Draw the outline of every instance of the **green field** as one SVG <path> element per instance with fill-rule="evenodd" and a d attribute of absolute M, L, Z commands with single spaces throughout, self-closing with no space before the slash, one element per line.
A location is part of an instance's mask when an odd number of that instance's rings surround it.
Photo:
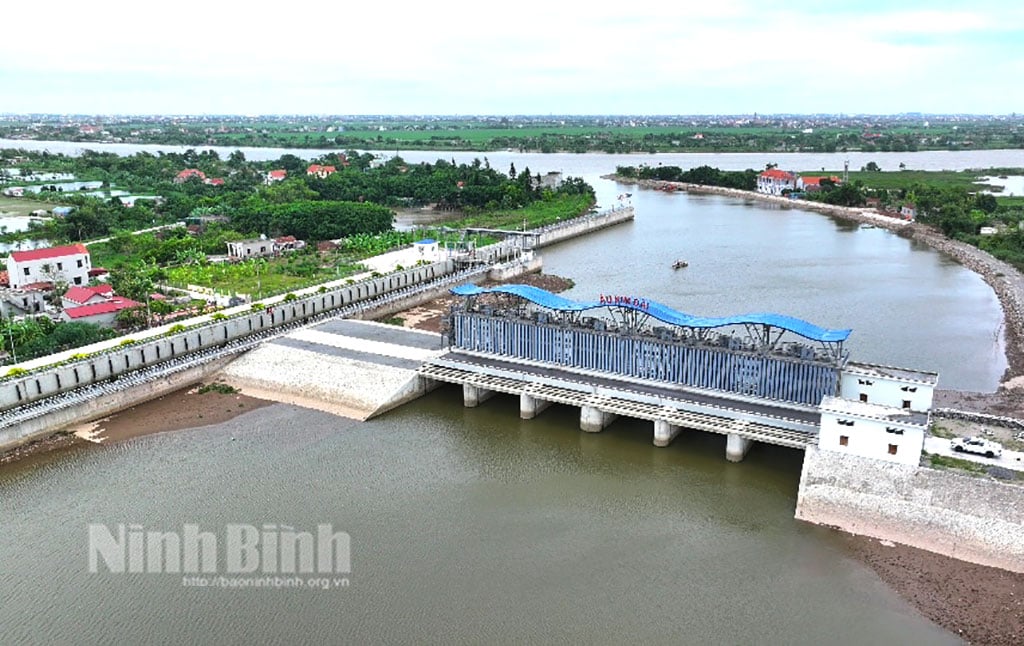
<path fill-rule="evenodd" d="M 39 201 L 28 198 L 9 197 L 0 195 L 0 215 L 7 216 L 15 215 L 20 216 L 28 216 L 33 211 L 41 209 L 48 212 L 58 204 Z"/>

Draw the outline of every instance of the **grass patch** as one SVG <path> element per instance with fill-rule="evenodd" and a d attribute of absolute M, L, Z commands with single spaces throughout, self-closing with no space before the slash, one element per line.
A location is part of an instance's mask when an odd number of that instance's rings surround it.
<path fill-rule="evenodd" d="M 390 317 L 382 320 L 381 322 L 386 324 L 400 326 L 404 326 L 405 320 L 404 318 L 395 316 L 396 317 Z"/>
<path fill-rule="evenodd" d="M 952 439 L 958 435 L 955 432 L 937 423 L 933 423 L 930 429 L 931 436 L 947 439 Z"/>
<path fill-rule="evenodd" d="M 945 456 L 934 454 L 929 455 L 929 461 L 932 467 L 939 469 L 953 469 L 965 471 L 974 474 L 983 474 L 987 473 L 988 465 L 959 458 Z"/>
<path fill-rule="evenodd" d="M 236 394 L 240 391 L 236 388 L 225 383 L 215 382 L 208 384 L 204 384 L 200 386 L 197 392 L 200 394 L 204 394 L 212 392 L 227 395 L 232 394 Z"/>

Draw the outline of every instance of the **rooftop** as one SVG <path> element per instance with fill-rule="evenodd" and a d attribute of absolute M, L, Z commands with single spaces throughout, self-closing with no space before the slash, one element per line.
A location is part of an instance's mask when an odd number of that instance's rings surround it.
<path fill-rule="evenodd" d="M 14 251 L 9 255 L 17 262 L 22 262 L 52 258 L 56 258 L 82 254 L 88 255 L 89 251 L 82 243 L 64 246 L 42 248 L 23 251 Z"/>
<path fill-rule="evenodd" d="M 832 396 L 824 396 L 819 408 L 824 412 L 835 413 L 857 417 L 895 423 L 907 426 L 914 426 L 924 428 L 928 426 L 928 413 L 845 399 Z"/>
<path fill-rule="evenodd" d="M 574 301 L 529 285 L 517 284 L 483 288 L 470 284 L 464 284 L 451 289 L 451 293 L 461 296 L 473 296 L 490 293 L 503 293 L 521 297 L 545 308 L 558 311 L 580 311 L 608 307 L 626 308 L 641 312 L 666 323 L 687 328 L 707 329 L 737 325 L 765 325 L 789 331 L 814 341 L 838 343 L 846 340 L 853 330 L 847 329 L 827 329 L 793 317 L 771 313 L 756 313 L 725 317 L 700 317 L 682 313 L 660 303 L 637 297 L 603 296 L 597 301 Z"/>
<path fill-rule="evenodd" d="M 848 362 L 844 371 L 851 374 L 874 378 L 885 378 L 924 384 L 935 386 L 939 376 L 937 372 L 922 371 L 875 364 Z"/>

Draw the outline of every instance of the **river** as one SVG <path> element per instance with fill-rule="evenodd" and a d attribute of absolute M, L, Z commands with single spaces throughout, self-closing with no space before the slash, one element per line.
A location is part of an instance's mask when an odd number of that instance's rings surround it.
<path fill-rule="evenodd" d="M 33 459 L 0 469 L 4 530 L 0 538 L 0 617 L 7 641 L 37 643 L 119 641 L 137 643 L 311 641 L 358 643 L 479 642 L 952 643 L 959 641 L 923 618 L 846 552 L 832 532 L 793 521 L 801 454 L 777 447 L 757 446 L 739 465 L 725 462 L 722 436 L 684 432 L 669 449 L 653 448 L 649 423 L 621 419 L 600 435 L 578 432 L 578 410 L 555 406 L 530 422 L 518 419 L 518 401 L 501 395 L 474 409 L 463 408 L 459 388 L 448 387 L 365 424 L 279 404 L 263 408 L 217 426 L 138 438 L 121 444 Z M 816 214 L 730 198 L 638 191 L 597 178 L 616 163 L 609 155 L 560 156 L 586 165 L 564 171 L 592 181 L 603 203 L 632 191 L 636 221 L 544 250 L 545 271 L 576 279 L 569 296 L 592 299 L 598 292 L 639 294 L 696 315 L 778 310 L 829 327 L 853 327 L 848 347 L 855 359 L 940 371 L 943 388 L 993 389 L 1004 366 L 999 303 L 981 279 L 943 256 L 879 229 L 863 229 Z M 281 524 L 308 531 L 325 522 L 352 535 L 351 585 L 343 590 L 235 590 L 186 587 L 175 574 L 90 574 L 87 570 L 88 524 L 138 523 L 151 530 L 178 531 L 191 522 L 220 535 L 226 523 Z M 523 156 L 510 156 L 520 170 L 559 170 Z M 668 267 L 676 257 L 688 260 L 691 267 L 675 272 Z"/>

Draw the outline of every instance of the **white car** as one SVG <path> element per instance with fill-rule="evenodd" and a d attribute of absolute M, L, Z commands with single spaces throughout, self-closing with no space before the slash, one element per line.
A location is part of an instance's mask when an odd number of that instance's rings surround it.
<path fill-rule="evenodd" d="M 955 438 L 951 440 L 951 448 L 957 452 L 966 452 L 978 454 L 991 458 L 996 458 L 1001 457 L 1003 449 L 1001 445 L 995 442 L 978 437 L 967 437 L 963 438 Z"/>

